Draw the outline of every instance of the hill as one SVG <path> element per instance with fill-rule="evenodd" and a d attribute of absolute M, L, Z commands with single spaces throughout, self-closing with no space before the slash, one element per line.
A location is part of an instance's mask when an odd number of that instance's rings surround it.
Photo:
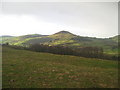
<path fill-rule="evenodd" d="M 118 41 L 120 37 L 120 35 L 116 35 L 116 36 L 109 38 L 110 39 L 116 42 L 118 42 Z"/>
<path fill-rule="evenodd" d="M 3 76 L 3 80 L 2 85 L 3 83 L 3 88 L 117 88 L 118 86 L 118 65 L 116 61 L 103 60 L 99 59 L 95 59 L 79 57 L 66 55 L 58 55 L 46 53 L 30 52 L 32 51 L 21 50 L 13 49 L 9 47 L 3 47 L 3 72 L 2 71 Z"/>
<path fill-rule="evenodd" d="M 104 49 L 104 53 L 113 54 L 118 54 L 118 43 L 116 37 L 117 39 L 117 36 L 110 38 L 103 38 L 105 39 L 101 38 L 85 37 L 76 35 L 71 33 L 67 31 L 61 31 L 59 32 L 58 32 L 52 35 L 38 35 L 40 34 L 27 35 L 11 38 L 10 38 L 6 40 L 3 39 L 3 43 L 4 43 L 8 42 L 13 45 L 28 46 L 31 44 L 37 44 L 35 43 L 42 44 L 46 44 L 51 46 L 58 45 L 68 46 L 74 48 L 84 47 L 87 46 L 102 47 Z"/>
<path fill-rule="evenodd" d="M 9 42 L 12 37 L 13 39 L 13 36 L 5 35 L 1 36 L 0 37 L 0 44 L 4 43 Z"/>
<path fill-rule="evenodd" d="M 25 41 L 26 42 L 26 41 L 34 38 L 40 38 L 40 37 L 43 37 L 48 35 L 40 35 L 40 34 L 29 34 L 30 35 L 16 36 L 16 37 L 12 37 L 12 38 L 11 37 L 7 37 L 5 36 L 3 37 L 3 36 L 1 38 L 2 38 L 2 43 L 4 44 L 4 43 L 8 42 L 9 44 L 11 44 L 11 45 L 20 45 L 23 46 Z M 4 39 L 5 38 L 5 39 Z M 6 38 L 7 38 L 7 39 Z"/>

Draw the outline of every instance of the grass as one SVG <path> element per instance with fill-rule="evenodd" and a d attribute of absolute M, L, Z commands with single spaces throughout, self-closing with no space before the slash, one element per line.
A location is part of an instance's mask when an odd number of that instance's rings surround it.
<path fill-rule="evenodd" d="M 2 46 L 0 46 L 0 90 L 2 87 Z"/>
<path fill-rule="evenodd" d="M 33 51 L 20 50 L 14 49 L 7 47 L 3 47 L 3 88 L 117 88 L 118 86 L 118 62 L 114 61 L 105 60 L 86 58 L 73 56 L 65 55 L 58 55 L 46 53 L 32 52 Z"/>
<path fill-rule="evenodd" d="M 114 55 L 115 56 L 119 54 L 118 49 L 110 50 L 112 49 L 107 49 L 107 50 L 103 52 L 106 54 Z"/>

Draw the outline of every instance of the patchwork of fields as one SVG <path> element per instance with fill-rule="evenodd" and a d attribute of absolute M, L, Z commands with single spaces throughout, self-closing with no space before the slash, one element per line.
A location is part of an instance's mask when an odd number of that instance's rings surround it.
<path fill-rule="evenodd" d="M 61 55 L 46 53 L 42 53 L 29 51 L 23 50 L 19 50 L 7 47 L 3 47 L 3 52 L 2 50 L 3 56 L 3 74 L 2 72 L 3 78 L 3 88 L 117 88 L 118 86 L 118 62 L 116 61 L 105 60 L 99 59 L 95 59 L 79 57 L 75 56 L 65 55 Z"/>

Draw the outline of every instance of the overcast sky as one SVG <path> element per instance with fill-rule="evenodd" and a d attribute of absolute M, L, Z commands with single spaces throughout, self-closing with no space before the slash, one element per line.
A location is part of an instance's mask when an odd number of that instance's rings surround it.
<path fill-rule="evenodd" d="M 118 34 L 118 3 L 116 2 L 70 2 L 2 2 L 1 6 L 0 21 L 0 30 L 2 31 L 0 34 L 1 35 L 12 35 L 16 36 L 28 34 L 35 34 L 35 33 L 39 34 L 43 34 L 47 35 L 49 34 L 53 34 L 59 31 L 64 30 L 68 31 L 74 34 L 76 34 L 82 36 L 97 37 L 101 38 L 110 37 L 114 36 Z"/>

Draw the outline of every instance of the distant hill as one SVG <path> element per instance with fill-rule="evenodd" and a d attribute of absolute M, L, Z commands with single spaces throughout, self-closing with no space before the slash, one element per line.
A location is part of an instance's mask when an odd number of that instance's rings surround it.
<path fill-rule="evenodd" d="M 25 35 L 13 37 L 3 36 L 1 36 L 2 40 L 2 42 L 3 44 L 7 42 L 12 45 L 23 45 L 23 41 L 24 42 L 31 39 L 36 38 L 47 36 L 47 35 L 33 34 L 28 34 L 30 35 Z"/>
<path fill-rule="evenodd" d="M 67 31 L 62 30 L 64 31 L 60 31 L 54 34 L 54 35 L 57 34 L 70 34 L 75 35 Z"/>
<path fill-rule="evenodd" d="M 53 46 L 54 45 L 59 45 L 68 46 L 74 48 L 76 48 L 88 46 L 101 47 L 103 48 L 105 53 L 113 54 L 117 54 L 118 52 L 117 53 L 118 49 L 117 51 L 118 47 L 118 36 L 107 38 L 103 38 L 105 39 L 101 38 L 85 37 L 76 35 L 71 33 L 67 31 L 61 31 L 59 32 L 58 32 L 54 34 L 50 35 L 46 35 L 34 34 L 26 35 L 15 37 L 5 37 L 4 35 L 4 37 L 0 43 L 4 43 L 8 42 L 9 44 L 14 45 L 27 46 L 31 44 L 45 44 Z M 4 39 L 5 38 L 7 39 Z"/>
<path fill-rule="evenodd" d="M 25 35 L 18 37 L 23 39 L 30 38 L 39 37 L 48 36 L 46 35 L 34 34 L 28 34 L 30 35 Z"/>
<path fill-rule="evenodd" d="M 120 35 L 116 35 L 116 36 L 109 38 L 112 40 L 116 42 L 118 42 L 118 41 L 120 37 Z"/>
<path fill-rule="evenodd" d="M 9 40 L 15 36 L 6 35 L 3 35 L 1 36 L 0 37 L 0 44 L 5 43 L 11 41 Z"/>
<path fill-rule="evenodd" d="M 7 35 L 4 35 L 0 36 L 1 37 L 12 37 L 14 36 Z"/>

